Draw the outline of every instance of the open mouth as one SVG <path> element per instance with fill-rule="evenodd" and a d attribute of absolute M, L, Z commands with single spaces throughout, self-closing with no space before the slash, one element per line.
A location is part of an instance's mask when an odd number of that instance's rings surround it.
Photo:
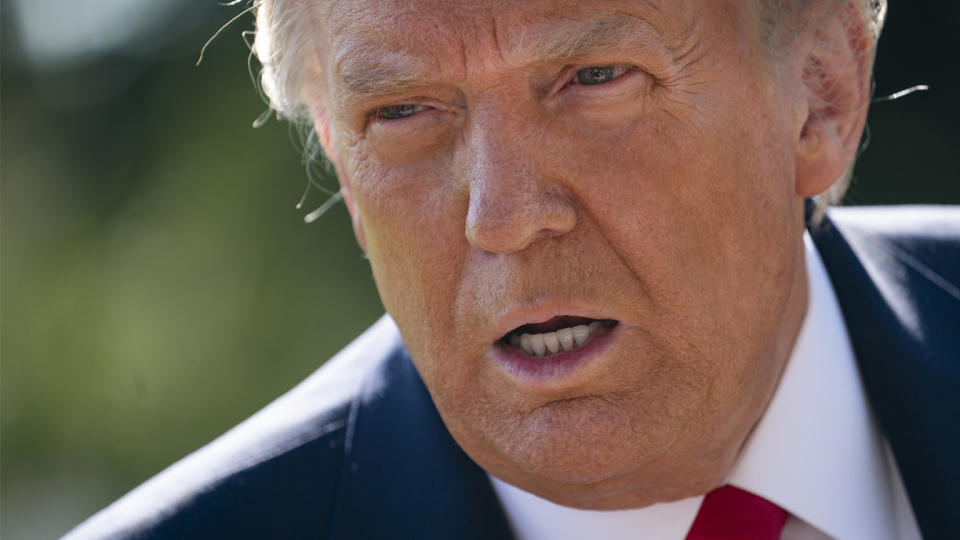
<path fill-rule="evenodd" d="M 592 341 L 611 331 L 619 323 L 615 320 L 607 319 L 594 319 L 570 316 L 558 316 L 544 322 L 523 325 L 509 332 L 498 341 L 508 347 L 521 350 L 525 355 L 533 357 L 546 357 L 580 349 Z"/>

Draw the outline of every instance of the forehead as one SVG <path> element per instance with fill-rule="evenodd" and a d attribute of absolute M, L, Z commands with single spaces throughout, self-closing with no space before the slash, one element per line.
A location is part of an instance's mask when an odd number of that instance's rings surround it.
<path fill-rule="evenodd" d="M 523 0 L 333 0 L 328 3 L 324 19 L 334 34 L 342 36 L 374 30 L 381 39 L 400 37 L 412 41 L 441 37 L 456 33 L 466 37 L 496 30 L 501 38 L 523 38 L 524 28 L 532 24 L 569 21 L 598 15 L 616 13 L 633 15 L 665 27 L 683 25 L 689 17 L 697 0 Z M 410 30 L 415 28 L 424 33 L 410 34 Z M 721 3 L 720 0 L 712 0 L 707 3 Z"/>
<path fill-rule="evenodd" d="M 707 8 L 715 12 L 721 0 L 606 0 L 582 1 L 560 0 L 476 0 L 472 1 L 428 0 L 334 0 L 327 4 L 321 19 L 326 39 L 323 61 L 334 86 L 365 92 L 377 93 L 376 81 L 391 80 L 394 84 L 407 73 L 439 70 L 464 72 L 472 58 L 490 57 L 507 64 L 536 61 L 540 57 L 574 56 L 591 48 L 615 48 L 625 46 L 625 41 L 645 42 L 669 48 L 678 47 L 690 35 Z M 371 70 L 378 71 L 378 76 L 362 76 Z"/>

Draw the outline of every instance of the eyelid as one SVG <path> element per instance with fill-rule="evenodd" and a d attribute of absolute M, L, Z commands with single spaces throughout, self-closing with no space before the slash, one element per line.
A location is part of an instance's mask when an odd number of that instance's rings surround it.
<path fill-rule="evenodd" d="M 410 102 L 404 102 L 398 103 L 382 105 L 373 109 L 368 115 L 372 118 L 378 120 L 390 122 L 395 122 L 411 118 L 433 108 L 422 103 Z M 409 115 L 398 118 L 387 118 L 382 115 L 382 110 L 393 107 L 403 107 L 405 106 L 411 106 L 416 108 L 416 111 Z"/>
<path fill-rule="evenodd" d="M 586 85 L 582 85 L 577 82 L 577 73 L 581 70 L 591 67 L 620 66 L 635 70 L 644 71 L 643 69 L 635 65 L 624 63 L 618 63 L 592 62 L 587 61 L 574 64 L 568 64 L 563 67 L 548 92 L 549 94 L 556 95 L 562 94 L 568 91 L 582 90 Z M 608 85 L 616 85 L 615 83 L 627 73 L 624 73 L 605 84 L 595 85 L 591 90 L 596 91 Z"/>
<path fill-rule="evenodd" d="M 368 130 L 377 137 L 388 139 L 401 139 L 415 133 L 431 129 L 444 123 L 452 109 L 441 102 L 427 98 L 401 98 L 395 101 L 383 103 L 368 110 L 364 130 Z M 409 116 L 392 119 L 381 117 L 379 112 L 388 107 L 400 106 L 411 105 L 417 107 L 417 112 Z"/>
<path fill-rule="evenodd" d="M 384 96 L 374 101 L 368 103 L 363 107 L 364 117 L 367 123 L 376 122 L 394 122 L 398 123 L 402 120 L 411 120 L 424 114 L 436 111 L 444 112 L 452 109 L 449 98 L 437 97 L 426 95 L 417 95 L 404 95 Z M 418 112 L 410 116 L 396 119 L 388 119 L 380 117 L 380 112 L 389 107 L 395 107 L 409 105 L 418 107 Z"/>
<path fill-rule="evenodd" d="M 564 76 L 561 78 L 562 82 L 561 90 L 571 86 L 596 87 L 595 90 L 605 86 L 612 85 L 617 81 L 635 71 L 643 72 L 646 71 L 637 66 L 633 65 L 618 63 L 611 63 L 607 64 L 599 63 L 594 64 L 581 64 L 568 66 L 564 71 Z M 603 68 L 622 69 L 623 71 L 607 82 L 595 85 L 584 85 L 577 80 L 577 76 L 580 71 L 590 68 Z"/>

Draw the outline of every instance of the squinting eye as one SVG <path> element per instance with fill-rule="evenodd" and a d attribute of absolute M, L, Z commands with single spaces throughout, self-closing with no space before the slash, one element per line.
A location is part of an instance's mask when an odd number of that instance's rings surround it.
<path fill-rule="evenodd" d="M 622 66 L 592 66 L 578 70 L 576 74 L 577 83 L 584 85 L 600 85 L 614 80 L 626 72 L 626 68 Z"/>
<path fill-rule="evenodd" d="M 400 104 L 381 107 L 376 112 L 377 117 L 387 120 L 397 120 L 413 116 L 424 109 L 423 105 L 411 104 Z"/>

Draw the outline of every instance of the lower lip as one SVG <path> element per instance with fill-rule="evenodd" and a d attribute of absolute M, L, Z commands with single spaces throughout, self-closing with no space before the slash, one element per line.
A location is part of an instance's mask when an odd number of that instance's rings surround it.
<path fill-rule="evenodd" d="M 600 355 L 614 340 L 620 324 L 610 327 L 602 327 L 592 334 L 589 342 L 581 348 L 541 357 L 534 357 L 526 355 L 521 349 L 510 346 L 502 342 L 496 342 L 494 349 L 494 355 L 498 363 L 513 377 L 524 382 L 537 383 L 558 381 L 568 377 L 580 370 L 592 359 Z"/>

